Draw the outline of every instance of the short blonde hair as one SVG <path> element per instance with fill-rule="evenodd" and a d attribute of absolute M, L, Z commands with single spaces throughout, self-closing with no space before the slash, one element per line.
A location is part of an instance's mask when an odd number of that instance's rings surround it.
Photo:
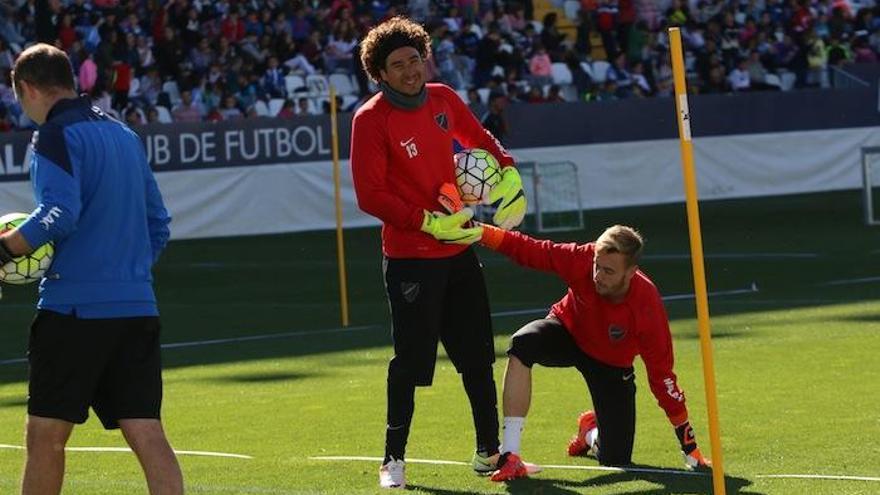
<path fill-rule="evenodd" d="M 643 252 L 644 244 L 644 240 L 640 233 L 631 227 L 620 225 L 613 225 L 605 230 L 599 237 L 596 242 L 596 252 L 599 254 L 604 254 L 621 253 L 626 259 L 628 266 L 637 265 Z"/>

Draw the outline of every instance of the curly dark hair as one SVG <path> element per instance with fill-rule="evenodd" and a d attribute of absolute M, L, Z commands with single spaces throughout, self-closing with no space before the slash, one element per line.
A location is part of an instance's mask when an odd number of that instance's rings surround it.
<path fill-rule="evenodd" d="M 425 60 L 430 53 L 431 38 L 425 29 L 419 24 L 403 16 L 397 16 L 376 26 L 369 31 L 360 44 L 360 51 L 361 62 L 368 75 L 376 82 L 381 81 L 380 71 L 385 69 L 386 60 L 389 54 L 398 48 L 407 47 L 414 47 Z"/>

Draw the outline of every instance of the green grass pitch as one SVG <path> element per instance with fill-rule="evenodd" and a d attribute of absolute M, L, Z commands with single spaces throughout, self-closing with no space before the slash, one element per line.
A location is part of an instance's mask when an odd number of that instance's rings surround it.
<path fill-rule="evenodd" d="M 377 462 L 312 460 L 316 456 L 382 456 L 385 367 L 390 356 L 389 317 L 381 280 L 378 229 L 346 231 L 352 331 L 331 331 L 340 326 L 333 232 L 173 242 L 156 269 L 165 344 L 297 332 L 302 335 L 166 349 L 164 421 L 175 449 L 242 454 L 252 458 L 180 456 L 189 493 L 222 494 L 377 493 Z M 859 192 L 847 192 L 703 203 L 701 209 L 709 291 L 726 291 L 757 286 L 759 292 L 713 297 L 710 308 L 728 494 L 880 494 L 880 481 L 769 478 L 763 476 L 790 473 L 880 478 L 880 230 L 863 226 Z M 408 480 L 413 493 L 440 494 L 502 493 L 545 494 L 711 494 L 711 478 L 550 468 L 528 480 L 499 485 L 474 475 L 463 465 L 408 464 Z M 684 205 L 674 204 L 587 212 L 587 230 L 553 235 L 558 240 L 590 240 L 612 222 L 637 226 L 649 241 L 643 267 L 666 295 L 693 293 Z M 596 467 L 594 460 L 568 458 L 564 452 L 580 411 L 590 406 L 584 385 L 575 371 L 536 368 L 533 401 L 523 440 L 524 458 L 540 464 Z M 450 362 L 441 354 L 434 387 L 419 390 L 407 457 L 466 462 L 473 452 L 473 432 L 465 396 Z M 114 494 L 147 493 L 140 469 L 131 453 L 69 452 L 65 494 Z M 480 247 L 494 312 L 546 307 L 560 297 L 564 286 L 554 277 L 520 268 Z M 692 420 L 704 453 L 710 450 L 698 334 L 693 300 L 668 301 L 676 352 L 676 370 L 688 397 Z M 637 359 L 638 421 L 634 461 L 645 467 L 676 471 L 682 464 L 673 432 L 649 391 L 641 364 Z M 24 357 L 36 288 L 7 288 L 0 304 L 0 361 Z M 0 444 L 21 446 L 27 389 L 25 364 L 4 364 L 0 366 Z M 119 432 L 104 432 L 94 418 L 74 431 L 70 447 L 124 447 Z M 508 335 L 539 314 L 496 317 L 496 380 L 500 389 Z M 23 460 L 23 451 L 0 447 L 0 493 L 16 493 Z"/>

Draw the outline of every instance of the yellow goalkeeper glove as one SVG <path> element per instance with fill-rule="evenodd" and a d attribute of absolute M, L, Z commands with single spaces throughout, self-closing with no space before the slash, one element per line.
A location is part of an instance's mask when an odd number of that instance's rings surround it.
<path fill-rule="evenodd" d="M 464 225 L 472 219 L 473 215 L 473 211 L 467 207 L 455 213 L 448 215 L 441 213 L 424 211 L 424 219 L 421 228 L 422 231 L 432 236 L 441 242 L 446 243 L 470 245 L 480 240 L 482 235 L 482 228 L 478 227 L 465 228 Z"/>
<path fill-rule="evenodd" d="M 523 189 L 520 175 L 516 168 L 511 165 L 502 169 L 502 177 L 499 183 L 492 188 L 487 201 L 496 207 L 496 211 L 493 217 L 493 223 L 505 230 L 509 230 L 521 224 L 526 212 L 526 198 Z"/>

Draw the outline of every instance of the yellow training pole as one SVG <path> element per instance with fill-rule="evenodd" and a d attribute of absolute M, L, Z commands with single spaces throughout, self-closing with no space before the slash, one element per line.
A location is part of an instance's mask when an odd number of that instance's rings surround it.
<path fill-rule="evenodd" d="M 699 331 L 701 346 L 706 397 L 709 420 L 709 429 L 711 445 L 711 457 L 713 464 L 713 483 L 715 495 L 725 495 L 724 475 L 716 390 L 710 328 L 708 302 L 697 196 L 697 185 L 694 165 L 689 110 L 686 89 L 684 65 L 680 31 L 678 28 L 669 28 L 669 34 L 677 112 L 687 209 Z"/>
<path fill-rule="evenodd" d="M 336 229 L 337 251 L 341 309 L 341 318 L 343 327 L 347 327 L 349 323 L 346 268 L 345 264 L 342 219 L 342 211 L 340 185 L 340 172 L 336 96 L 335 87 L 331 85 L 329 93 L 330 99 L 332 150 L 335 207 L 336 215 Z"/>

